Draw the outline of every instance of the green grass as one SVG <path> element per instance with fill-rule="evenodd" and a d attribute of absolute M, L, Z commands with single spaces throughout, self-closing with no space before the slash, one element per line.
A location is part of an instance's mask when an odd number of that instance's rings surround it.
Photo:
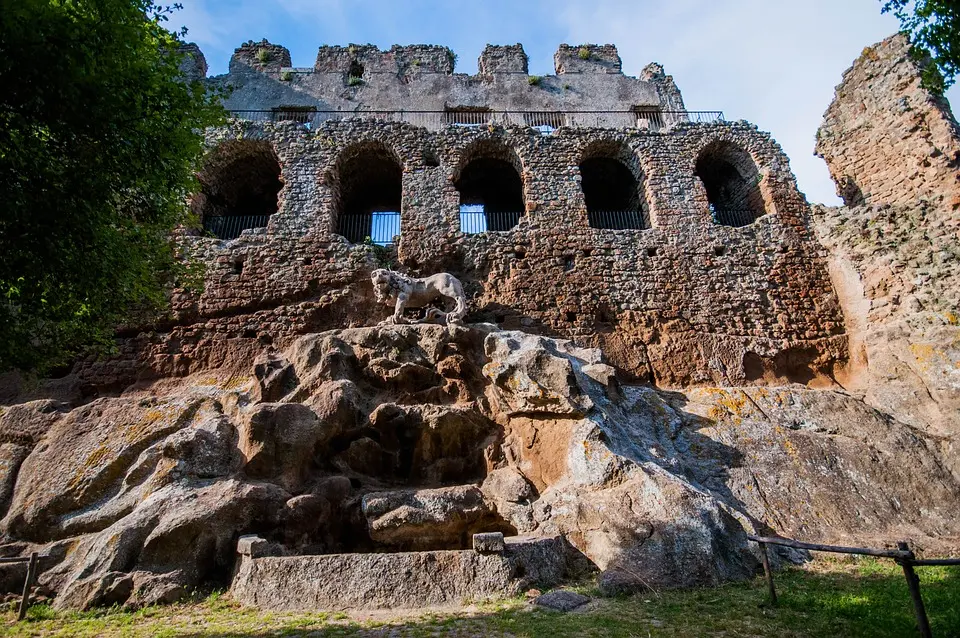
<path fill-rule="evenodd" d="M 0 636 L 176 636 L 211 637 L 234 636 L 507 636 L 559 638 L 579 636 L 646 637 L 742 636 L 813 637 L 908 637 L 916 635 L 910 600 L 900 568 L 890 561 L 868 560 L 849 561 L 821 560 L 805 568 L 788 568 L 775 576 L 781 603 L 776 609 L 768 604 L 763 579 L 706 589 L 652 592 L 630 597 L 596 600 L 583 611 L 565 614 L 533 608 L 523 597 L 481 604 L 464 611 L 435 612 L 393 617 L 378 614 L 374 619 L 337 613 L 293 613 L 265 612 L 240 606 L 218 591 L 198 602 L 128 611 L 115 608 L 85 612 L 57 612 L 42 604 L 31 608 L 27 622 L 16 623 L 13 606 L 6 610 Z M 918 568 L 935 637 L 960 636 L 960 568 Z M 573 588 L 594 597 L 598 594 L 590 583 Z"/>

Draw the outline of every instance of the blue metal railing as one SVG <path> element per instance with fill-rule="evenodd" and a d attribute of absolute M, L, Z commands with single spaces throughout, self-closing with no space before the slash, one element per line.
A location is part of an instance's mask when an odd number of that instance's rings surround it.
<path fill-rule="evenodd" d="M 395 237 L 400 236 L 400 212 L 372 212 L 370 213 L 347 213 L 339 216 L 337 233 L 343 236 L 352 243 L 364 243 L 369 236 L 371 243 L 383 246 L 393 245 Z"/>
<path fill-rule="evenodd" d="M 463 233 L 470 234 L 477 234 L 489 231 L 505 231 L 514 228 L 518 223 L 523 214 L 519 211 L 495 211 L 485 212 L 482 205 L 461 205 L 460 210 L 460 228 Z"/>

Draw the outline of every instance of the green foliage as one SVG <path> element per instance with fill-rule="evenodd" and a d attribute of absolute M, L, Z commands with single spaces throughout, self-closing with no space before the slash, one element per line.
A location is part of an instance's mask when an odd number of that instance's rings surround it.
<path fill-rule="evenodd" d="M 952 86 L 960 70 L 960 4 L 955 0 L 880 0 L 884 2 L 882 13 L 893 13 L 900 22 L 902 32 L 908 35 L 914 48 L 913 53 L 918 60 L 925 61 L 928 57 L 932 63 L 925 66 L 923 73 L 923 86 L 939 95 Z"/>
<path fill-rule="evenodd" d="M 374 242 L 370 236 L 364 238 L 363 245 L 368 246 L 372 254 L 377 265 L 382 268 L 393 269 L 395 265 L 395 252 L 391 247 L 379 245 Z"/>
<path fill-rule="evenodd" d="M 582 60 L 586 60 L 590 59 L 591 55 L 589 48 L 585 46 L 580 46 L 578 53 L 578 57 Z"/>
<path fill-rule="evenodd" d="M 51 620 L 56 618 L 56 612 L 49 604 L 36 604 L 31 606 L 27 610 L 26 617 L 28 621 L 38 621 Z"/>
<path fill-rule="evenodd" d="M 292 80 L 294 75 L 292 71 L 286 70 L 287 71 L 282 71 L 280 75 L 280 80 L 288 82 Z"/>
<path fill-rule="evenodd" d="M 259 62 L 263 64 L 267 63 L 271 58 L 271 53 L 269 49 L 265 48 L 259 48 L 256 53 L 256 57 Z"/>
<path fill-rule="evenodd" d="M 355 75 L 350 75 L 347 82 L 348 86 L 352 87 L 364 84 L 363 78 Z"/>
<path fill-rule="evenodd" d="M 894 638 L 917 635 L 910 597 L 900 568 L 889 560 L 868 559 L 852 561 L 819 561 L 806 569 L 788 568 L 775 574 L 781 604 L 770 606 L 763 578 L 711 587 L 680 590 L 647 590 L 635 595 L 601 599 L 596 587 L 588 582 L 571 588 L 596 599 L 590 607 L 566 614 L 533 607 L 522 597 L 480 603 L 470 612 L 454 610 L 388 617 L 352 619 L 344 613 L 267 612 L 239 605 L 227 594 L 214 594 L 189 604 L 145 607 L 137 610 L 114 608 L 81 612 L 57 612 L 46 606 L 26 623 L 16 623 L 14 606 L 5 612 L 6 635 L 98 637 L 200 635 L 239 635 L 350 636 L 375 634 L 420 637 L 455 635 L 573 638 L 584 636 L 622 637 L 649 636 L 688 638 L 707 636 L 775 636 L 785 638 L 847 637 Z M 960 569 L 956 568 L 917 568 L 934 636 L 960 636 Z"/>
<path fill-rule="evenodd" d="M 528 84 L 532 86 L 538 86 L 542 83 L 543 77 L 535 75 L 528 77 Z"/>
<path fill-rule="evenodd" d="M 217 96 L 208 94 L 199 82 L 186 84 L 179 70 L 181 35 L 163 28 L 174 7 L 160 7 L 151 0 L 20 0 L 4 3 L 0 23 L 0 199 L 3 207 L 0 226 L 0 370 L 15 368 L 40 371 L 63 364 L 91 349 L 110 348 L 115 327 L 138 317 L 153 316 L 166 305 L 166 291 L 179 272 L 169 231 L 188 217 L 184 198 L 195 186 L 194 170 L 202 153 L 202 129 L 223 121 L 224 113 Z"/>

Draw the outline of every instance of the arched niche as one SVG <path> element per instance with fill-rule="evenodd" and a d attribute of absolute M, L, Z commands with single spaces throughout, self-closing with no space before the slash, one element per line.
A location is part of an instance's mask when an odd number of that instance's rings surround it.
<path fill-rule="evenodd" d="M 191 199 L 192 210 L 199 216 L 206 231 L 222 239 L 232 239 L 238 237 L 243 230 L 267 226 L 270 216 L 276 213 L 278 208 L 278 195 L 283 185 L 280 162 L 272 145 L 264 140 L 241 139 L 223 142 L 207 155 L 197 176 L 201 188 Z"/>
<path fill-rule="evenodd" d="M 372 242 L 381 245 L 391 244 L 400 233 L 400 219 L 403 171 L 402 164 L 394 151 L 380 142 L 364 142 L 349 147 L 343 151 L 337 161 L 334 173 L 336 231 L 352 243 L 362 243 L 369 237 Z"/>
<path fill-rule="evenodd" d="M 455 186 L 460 196 L 460 214 L 461 230 L 466 233 L 476 233 L 488 231 L 506 231 L 516 226 L 525 211 L 524 194 L 521 163 L 515 152 L 503 144 L 489 140 L 483 140 L 470 147 L 464 154 L 456 175 Z"/>
<path fill-rule="evenodd" d="M 758 167 L 750 154 L 730 141 L 716 141 L 709 144 L 700 152 L 696 164 L 696 174 L 704 185 L 709 203 L 710 212 L 715 224 L 738 227 L 749 225 L 765 213 L 765 204 L 759 187 L 761 176 Z"/>
<path fill-rule="evenodd" d="M 622 230 L 629 229 L 646 229 L 651 227 L 649 209 L 645 196 L 645 179 L 635 154 L 623 143 L 611 140 L 606 140 L 589 145 L 582 154 L 579 166 L 582 188 L 590 227 Z"/>

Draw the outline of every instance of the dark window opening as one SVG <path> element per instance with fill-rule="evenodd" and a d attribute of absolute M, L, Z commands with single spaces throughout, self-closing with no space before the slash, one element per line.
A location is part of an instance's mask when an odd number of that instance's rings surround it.
<path fill-rule="evenodd" d="M 576 312 L 568 311 L 566 312 L 565 313 L 565 318 L 567 322 L 572 323 L 576 322 L 577 318 Z"/>
<path fill-rule="evenodd" d="M 369 237 L 371 242 L 380 245 L 390 245 L 400 233 L 400 214 L 402 191 L 402 168 L 398 160 L 385 148 L 378 146 L 368 146 L 363 148 L 347 151 L 340 160 L 336 180 L 339 192 L 339 202 L 337 218 L 337 232 L 353 243 L 362 243 Z"/>
<path fill-rule="evenodd" d="M 523 197 L 523 186 L 521 178 L 515 166 L 506 160 L 484 157 L 471 160 L 462 171 L 455 185 L 460 194 L 460 212 L 461 230 L 466 233 L 478 233 L 488 231 L 506 231 L 516 226 L 525 209 Z"/>
<path fill-rule="evenodd" d="M 200 218 L 205 231 L 221 239 L 236 239 L 243 230 L 266 227 L 270 216 L 278 211 L 278 194 L 282 187 L 280 163 L 271 145 L 266 141 L 233 140 L 221 144 L 206 157 L 202 168 L 198 175 L 201 190 L 192 197 L 191 208 Z"/>
<path fill-rule="evenodd" d="M 641 195 L 641 183 L 631 170 L 621 161 L 612 157 L 589 157 L 580 163 L 581 183 L 591 227 L 620 230 L 631 229 L 644 229 L 650 227 L 644 201 Z"/>
<path fill-rule="evenodd" d="M 425 149 L 423 153 L 423 157 L 424 165 L 429 168 L 435 168 L 440 166 L 440 162 L 435 152 L 431 149 Z"/>
<path fill-rule="evenodd" d="M 351 62 L 348 73 L 349 78 L 353 78 L 362 79 L 365 71 L 364 66 L 358 61 L 355 60 Z"/>
<path fill-rule="evenodd" d="M 765 206 L 759 187 L 761 179 L 758 168 L 750 155 L 741 149 L 729 143 L 714 143 L 702 151 L 696 165 L 696 173 L 703 183 L 708 197 L 710 214 L 716 224 L 737 227 L 749 225 L 765 213 Z"/>
<path fill-rule="evenodd" d="M 565 256 L 563 262 L 563 267 L 564 271 L 572 271 L 575 267 L 575 258 L 572 256 Z"/>

